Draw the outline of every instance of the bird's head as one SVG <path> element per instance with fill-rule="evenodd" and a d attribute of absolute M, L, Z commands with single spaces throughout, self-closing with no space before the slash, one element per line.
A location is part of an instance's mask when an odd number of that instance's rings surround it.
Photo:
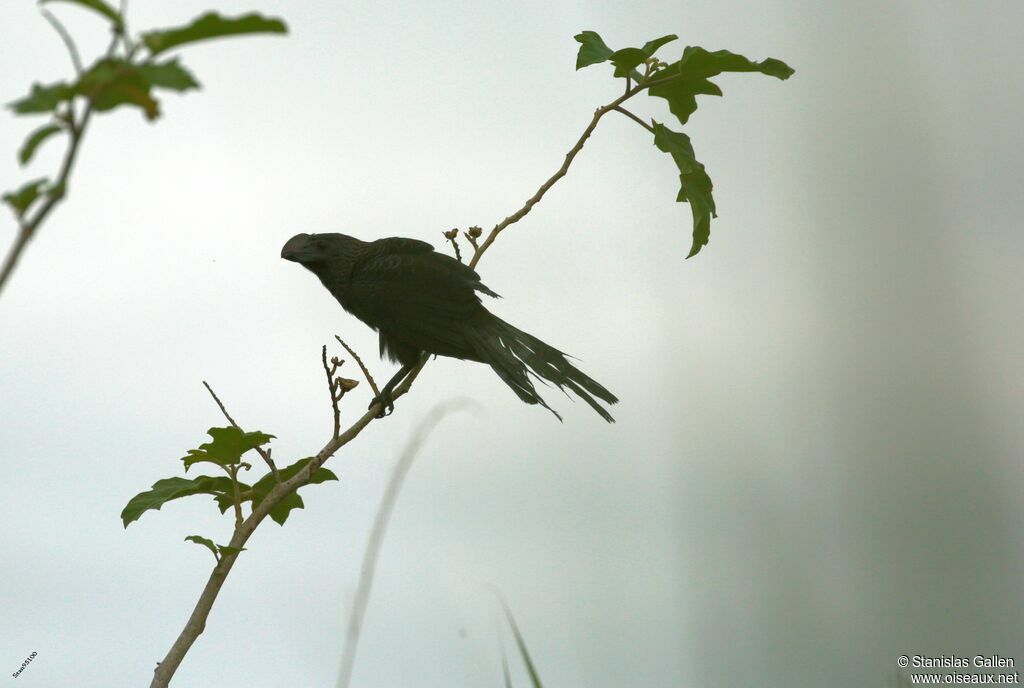
<path fill-rule="evenodd" d="M 342 259 L 352 254 L 363 242 L 347 235 L 335 233 L 315 234 L 300 233 L 288 240 L 281 250 L 281 257 L 286 260 L 299 263 L 309 267 L 313 265 L 327 261 Z"/>

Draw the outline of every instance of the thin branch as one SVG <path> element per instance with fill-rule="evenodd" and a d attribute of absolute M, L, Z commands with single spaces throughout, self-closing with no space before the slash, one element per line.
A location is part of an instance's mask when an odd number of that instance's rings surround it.
<path fill-rule="evenodd" d="M 118 8 L 118 13 L 122 26 L 124 26 L 127 15 L 129 0 L 120 0 Z"/>
<path fill-rule="evenodd" d="M 206 388 L 220 409 L 222 413 L 232 426 L 236 428 L 241 429 L 240 427 L 231 416 L 222 402 L 211 387 L 206 381 L 202 381 L 202 383 Z"/>
<path fill-rule="evenodd" d="M 645 122 L 633 113 L 620 106 L 615 106 L 614 110 L 623 114 L 629 117 L 649 131 L 650 133 L 654 134 L 654 130 L 653 127 Z"/>
<path fill-rule="evenodd" d="M 334 376 L 339 364 L 334 362 L 332 367 L 328 367 L 327 354 L 327 347 L 323 344 L 322 351 L 322 363 L 324 371 L 326 375 L 329 393 L 331 400 L 333 415 L 333 433 L 332 437 L 337 438 L 340 433 L 340 412 L 339 403 L 340 397 L 337 392 L 339 385 Z"/>
<path fill-rule="evenodd" d="M 453 229 L 447 232 L 442 232 L 444 238 L 453 245 L 455 254 L 458 261 L 462 264 L 463 260 L 461 254 L 460 248 L 457 242 L 458 231 L 457 229 Z"/>
<path fill-rule="evenodd" d="M 19 220 L 19 232 L 6 257 L 0 273 L 0 292 L 15 268 L 22 253 L 42 222 L 56 205 L 66 196 L 68 178 L 75 162 L 83 136 L 92 114 L 92 102 L 86 106 L 79 122 L 74 122 L 72 110 L 69 119 L 69 144 L 56 181 L 47 194 L 46 199 L 31 218 Z"/>
<path fill-rule="evenodd" d="M 663 84 L 681 78 L 682 74 L 677 74 L 671 76 L 655 80 L 656 81 L 646 82 L 642 84 L 642 89 L 648 89 L 654 86 Z"/>
<path fill-rule="evenodd" d="M 130 38 L 130 34 L 127 21 L 128 0 L 121 0 L 118 11 L 119 23 L 115 28 L 115 33 L 120 33 L 122 39 L 127 53 L 130 57 L 134 53 L 135 48 Z"/>
<path fill-rule="evenodd" d="M 233 488 L 233 504 L 235 516 L 235 526 L 236 530 L 242 524 L 243 520 L 241 493 L 237 478 L 238 466 L 232 466 L 230 467 L 225 467 L 231 480 Z"/>
<path fill-rule="evenodd" d="M 242 429 L 235 421 L 229 413 L 225 406 L 209 384 L 205 381 L 201 382 L 206 388 L 229 423 L 234 427 L 242 431 Z M 274 475 L 276 480 L 279 478 L 276 466 L 271 457 L 271 451 L 258 446 L 255 449 L 271 470 Z"/>
<path fill-rule="evenodd" d="M 350 681 L 362 626 L 371 593 L 377 563 L 388 524 L 404 481 L 420 448 L 440 421 L 447 415 L 467 408 L 471 403 L 461 399 L 435 406 L 416 429 L 404 448 L 394 468 L 377 512 L 365 549 L 357 588 L 347 629 L 341 668 L 336 688 L 348 688 Z"/>
<path fill-rule="evenodd" d="M 39 10 L 42 15 L 51 25 L 58 34 L 68 51 L 74 68 L 77 74 L 81 76 L 84 70 L 79 51 L 70 34 L 60 21 L 50 12 L 46 9 L 40 6 Z"/>
<path fill-rule="evenodd" d="M 566 174 L 573 160 L 581 150 L 603 116 L 649 86 L 645 84 L 640 84 L 624 93 L 618 98 L 607 105 L 598 108 L 595 112 L 591 121 L 575 144 L 566 155 L 561 167 L 556 171 L 520 209 L 496 225 L 488 234 L 486 238 L 475 252 L 473 257 L 469 264 L 469 268 L 475 268 L 485 252 L 504 229 L 524 218 L 552 186 Z"/>
<path fill-rule="evenodd" d="M 376 398 L 380 396 L 380 391 L 374 379 L 358 354 L 343 340 L 339 336 L 335 335 L 335 339 L 339 342 L 352 357 L 360 368 Z"/>

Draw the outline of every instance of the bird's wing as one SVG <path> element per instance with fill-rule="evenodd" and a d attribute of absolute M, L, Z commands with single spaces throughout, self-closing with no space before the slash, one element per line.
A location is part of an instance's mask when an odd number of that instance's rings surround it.
<path fill-rule="evenodd" d="M 391 237 L 376 240 L 370 243 L 365 252 L 370 255 L 407 255 L 434 252 L 433 246 L 426 242 L 414 239 L 399 237 Z"/>
<path fill-rule="evenodd" d="M 408 239 L 386 239 L 375 242 L 353 269 L 350 294 L 352 311 L 356 316 L 385 333 L 421 350 L 442 353 L 461 351 L 466 347 L 466 324 L 484 312 L 477 291 L 498 296 L 481 283 L 476 272 L 451 257 L 435 252 L 424 242 Z"/>

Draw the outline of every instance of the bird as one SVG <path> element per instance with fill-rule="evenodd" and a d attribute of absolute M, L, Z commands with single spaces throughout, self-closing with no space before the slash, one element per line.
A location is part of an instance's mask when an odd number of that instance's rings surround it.
<path fill-rule="evenodd" d="M 611 405 L 619 401 L 611 392 L 573 365 L 566 354 L 497 317 L 484 306 L 479 294 L 494 298 L 501 297 L 482 283 L 476 271 L 452 257 L 435 251 L 431 244 L 414 238 L 390 237 L 368 242 L 341 233 L 297 234 L 287 241 L 281 251 L 281 258 L 300 264 L 313 273 L 345 310 L 379 333 L 379 354 L 402 366 L 369 405 L 380 404 L 379 418 L 393 411 L 393 391 L 426 355 L 444 356 L 487 364 L 523 403 L 545 407 L 561 421 L 561 416 L 541 398 L 530 377 L 574 393 L 610 424 L 614 419 L 599 401 Z"/>

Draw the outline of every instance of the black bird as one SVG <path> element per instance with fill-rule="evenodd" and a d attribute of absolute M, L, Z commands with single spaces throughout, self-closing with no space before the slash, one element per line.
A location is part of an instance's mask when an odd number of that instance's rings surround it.
<path fill-rule="evenodd" d="M 527 404 L 540 404 L 562 419 L 537 393 L 529 374 L 575 393 L 608 422 L 615 421 L 594 397 L 612 405 L 618 401 L 614 395 L 570 363 L 565 354 L 498 318 L 484 307 L 477 291 L 498 299 L 498 295 L 481 282 L 478 273 L 454 258 L 435 252 L 430 244 L 414 239 L 394 237 L 365 242 L 343 234 L 297 234 L 283 246 L 281 257 L 301 264 L 315 274 L 342 307 L 379 333 L 380 354 L 403 365 L 371 404 L 381 402 L 381 416 L 393 409 L 391 393 L 427 353 L 486 363 Z"/>

